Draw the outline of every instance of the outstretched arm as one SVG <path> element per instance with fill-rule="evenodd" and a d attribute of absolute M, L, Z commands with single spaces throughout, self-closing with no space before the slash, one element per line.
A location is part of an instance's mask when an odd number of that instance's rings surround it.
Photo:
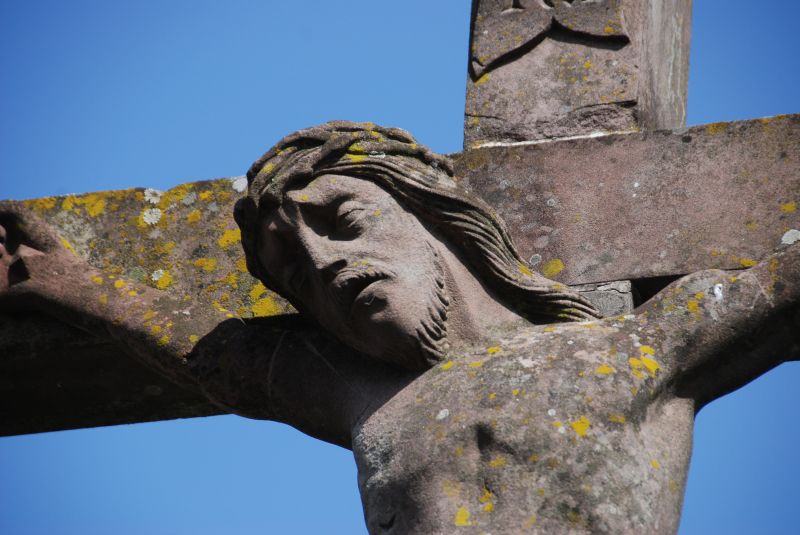
<path fill-rule="evenodd" d="M 664 347 L 672 357 L 673 377 L 678 395 L 695 398 L 697 408 L 743 385 L 783 362 L 800 358 L 800 246 L 791 246 L 773 254 L 752 268 L 739 271 L 707 270 L 683 277 L 666 288 L 636 312 L 644 314 L 648 322 L 662 324 L 665 335 Z"/>
<path fill-rule="evenodd" d="M 0 203 L 0 311 L 34 310 L 89 332 L 117 340 L 133 357 L 185 387 L 197 390 L 228 410 L 252 417 L 282 421 L 320 439 L 349 447 L 351 427 L 411 378 L 362 359 L 295 315 L 290 316 L 244 320 L 211 307 L 182 302 L 167 293 L 92 269 L 86 262 L 71 252 L 48 226 L 15 202 Z"/>

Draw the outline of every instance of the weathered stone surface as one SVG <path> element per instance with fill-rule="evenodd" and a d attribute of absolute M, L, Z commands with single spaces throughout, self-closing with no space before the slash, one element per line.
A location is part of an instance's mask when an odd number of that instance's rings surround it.
<path fill-rule="evenodd" d="M 72 250 L 92 266 L 108 274 L 111 280 L 124 280 L 139 283 L 165 292 L 188 303 L 196 301 L 213 310 L 245 317 L 269 316 L 292 310 L 283 299 L 265 288 L 248 273 L 242 256 L 240 232 L 232 218 L 234 201 L 242 195 L 244 176 L 224 179 L 182 184 L 165 192 L 143 188 L 43 198 L 23 201 L 23 205 L 55 229 Z"/>
<path fill-rule="evenodd" d="M 605 0 L 597 1 L 481 0 L 475 2 L 472 21 L 470 63 L 465 114 L 465 147 L 489 143 L 557 138 L 601 132 L 614 132 L 683 126 L 685 119 L 691 12 L 691 1 L 640 2 L 636 0 Z"/>
<path fill-rule="evenodd" d="M 97 285 L 107 290 L 98 299 L 114 300 L 116 292 L 136 291 L 127 287 L 130 283 L 148 286 L 173 299 L 170 314 L 185 314 L 192 310 L 195 315 L 247 318 L 280 314 L 293 310 L 284 299 L 265 288 L 247 273 L 242 254 L 238 228 L 231 216 L 235 199 L 240 196 L 241 184 L 235 178 L 185 184 L 164 192 L 144 188 L 35 199 L 18 203 L 55 228 L 67 247 L 103 274 Z M 219 414 L 222 410 L 195 391 L 185 390 L 132 359 L 123 343 L 99 334 L 92 335 L 41 314 L 0 313 L 0 365 L 3 371 L 0 392 L 4 407 L 0 425 L 0 434 L 16 434 Z"/>
<path fill-rule="evenodd" d="M 248 174 L 247 193 L 235 210 L 248 270 L 348 346 L 350 350 L 292 317 L 242 318 L 223 306 L 212 288 L 213 306 L 169 291 L 179 259 L 171 257 L 175 242 L 158 251 L 155 286 L 92 268 L 71 243 L 31 212 L 54 210 L 56 201 L 0 204 L 0 309 L 13 314 L 32 312 L 56 318 L 105 340 L 106 335 L 143 363 L 234 413 L 288 423 L 315 437 L 354 449 L 368 528 L 373 532 L 517 531 L 525 527 L 538 532 L 673 532 L 677 526 L 691 447 L 692 421 L 700 407 L 785 361 L 799 359 L 798 324 L 800 245 L 788 245 L 739 271 L 705 270 L 676 280 L 632 314 L 601 319 L 593 306 L 572 290 L 533 271 L 519 255 L 493 208 L 457 185 L 449 161 L 418 145 L 408 133 L 369 124 L 335 122 L 291 134 L 256 162 Z M 186 225 L 174 212 L 162 228 L 150 229 L 178 205 L 154 192 L 144 192 L 144 201 L 164 209 L 146 208 L 126 223 L 148 232 L 143 239 L 159 240 L 170 224 Z M 87 195 L 82 203 L 89 218 L 116 208 Z M 239 236 L 225 225 L 216 243 L 224 252 Z M 60 211 L 73 211 L 80 198 L 61 199 Z M 186 186 L 174 189 L 173 201 L 187 200 Z M 149 385 L 133 396 L 157 395 L 158 385 Z M 779 205 L 783 215 L 797 211 L 793 200 Z M 496 164 L 508 166 L 512 153 Z M 771 150 L 783 148 L 772 138 Z"/>
<path fill-rule="evenodd" d="M 508 225 L 512 235 L 523 256 L 546 276 L 571 284 L 683 274 L 707 268 L 735 269 L 749 266 L 792 237 L 792 231 L 800 229 L 800 116 L 792 115 L 748 121 L 710 124 L 681 130 L 608 136 L 559 142 L 487 148 L 468 151 L 456 157 L 456 173 L 462 177 L 460 184 L 488 201 Z"/>
<path fill-rule="evenodd" d="M 579 293 L 596 307 L 603 317 L 609 317 L 632 313 L 634 306 L 631 282 L 626 280 L 603 283 L 596 283 L 581 285 L 574 285 L 570 287 Z"/>
<path fill-rule="evenodd" d="M 635 315 L 589 322 L 538 327 L 499 334 L 489 347 L 458 351 L 396 394 L 355 430 L 354 450 L 367 523 L 371 533 L 676 533 L 690 456 L 694 415 L 703 405 L 777 365 L 781 360 L 800 358 L 797 334 L 800 261 L 797 247 L 746 272 L 707 271 L 688 276 L 667 288 Z"/>
<path fill-rule="evenodd" d="M 487 148 L 456 155 L 456 167 L 462 184 L 487 197 L 508 223 L 515 241 L 534 267 L 567 284 L 595 283 L 629 277 L 678 275 L 709 267 L 740 268 L 750 264 L 800 232 L 798 172 L 798 116 L 695 127 L 686 131 L 628 135 L 525 146 Z M 162 194 L 141 189 L 29 200 L 24 204 L 53 226 L 83 259 L 119 279 L 136 281 L 214 313 L 253 316 L 278 314 L 291 310 L 287 302 L 246 274 L 236 229 L 229 217 L 235 196 L 234 178 L 183 185 Z M 20 346 L 17 336 L 0 333 L 3 376 L 8 378 L 2 394 L 7 406 L 26 404 L 37 413 L 16 412 L 5 417 L 4 433 L 29 432 L 207 414 L 214 409 L 196 396 L 164 387 L 156 406 L 148 396 L 130 397 L 123 388 L 95 389 L 96 380 L 86 371 L 86 393 L 71 399 L 29 386 L 28 380 L 52 367 L 59 351 L 77 358 L 85 352 L 87 369 L 95 369 L 95 362 L 110 363 L 125 360 L 118 348 L 106 340 L 88 350 L 86 336 L 66 335 L 47 322 L 33 326 L 18 318 L 2 317 L 2 323 L 40 332 L 35 346 Z M 143 369 L 141 382 L 123 362 L 109 367 L 103 380 L 107 384 L 130 383 L 131 392 L 144 391 L 158 376 Z M 63 414 L 95 416 L 46 419 L 56 401 Z M 162 216 L 151 225 L 144 220 L 146 210 L 159 209 Z M 160 269 L 169 278 L 153 280 Z"/>

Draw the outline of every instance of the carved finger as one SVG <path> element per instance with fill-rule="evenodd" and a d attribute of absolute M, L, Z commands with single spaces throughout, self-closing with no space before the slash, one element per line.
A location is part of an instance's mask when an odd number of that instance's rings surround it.
<path fill-rule="evenodd" d="M 60 238 L 47 223 L 16 201 L 1 201 L 0 206 L 0 227 L 3 227 L 3 242 L 7 252 L 12 253 L 21 245 L 45 253 L 55 252 L 63 249 Z"/>

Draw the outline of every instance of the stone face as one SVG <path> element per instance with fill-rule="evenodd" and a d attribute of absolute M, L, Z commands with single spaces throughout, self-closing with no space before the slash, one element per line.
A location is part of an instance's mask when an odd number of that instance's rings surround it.
<path fill-rule="evenodd" d="M 691 11 L 691 0 L 670 0 L 666 2 L 640 2 L 635 0 L 563 1 L 519 0 L 515 1 L 477 0 L 472 19 L 470 65 L 465 112 L 465 148 L 495 142 L 509 142 L 569 137 L 594 133 L 677 127 L 684 124 Z"/>
<path fill-rule="evenodd" d="M 469 150 L 455 157 L 455 163 L 460 185 L 486 199 L 504 220 L 523 256 L 546 276 L 571 284 L 674 275 L 710 268 L 739 269 L 751 265 L 784 242 L 787 231 L 800 229 L 800 212 L 797 208 L 800 189 L 800 117 L 795 115 L 729 123 L 720 123 L 672 131 L 630 134 L 548 143 Z"/>

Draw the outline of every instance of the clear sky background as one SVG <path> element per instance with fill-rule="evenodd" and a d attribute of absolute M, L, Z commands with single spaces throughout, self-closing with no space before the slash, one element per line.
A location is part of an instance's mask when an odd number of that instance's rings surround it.
<path fill-rule="evenodd" d="M 367 120 L 410 130 L 421 141 L 440 153 L 461 150 L 469 12 L 468 0 L 343 1 L 73 1 L 0 0 L 0 198 L 22 198 L 139 186 L 165 189 L 182 182 L 243 174 L 251 162 L 287 132 L 332 119 Z M 229 416 L 0 438 L 0 534 L 365 534 L 351 452 L 307 437 L 284 425 Z M 800 362 L 783 366 L 699 413 L 681 534 L 800 533 L 800 479 L 799 448 Z M 689 95 L 689 125 L 799 112 L 800 1 L 695 0 Z"/>

